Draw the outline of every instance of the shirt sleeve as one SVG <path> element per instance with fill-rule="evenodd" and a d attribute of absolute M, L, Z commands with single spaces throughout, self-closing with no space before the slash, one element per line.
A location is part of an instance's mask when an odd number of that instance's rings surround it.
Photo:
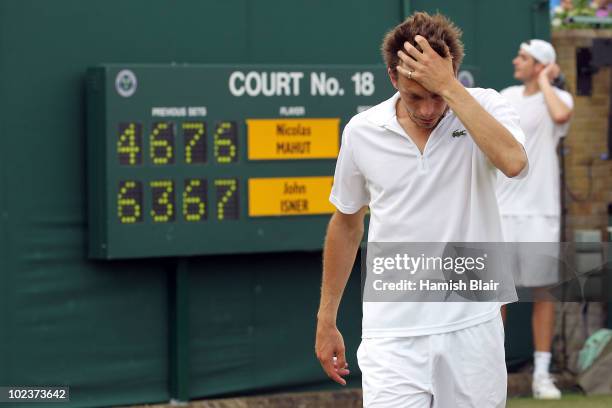
<path fill-rule="evenodd" d="M 369 195 L 366 184 L 365 178 L 355 163 L 349 125 L 348 123 L 343 132 L 340 152 L 337 160 L 332 189 L 329 200 L 340 212 L 347 214 L 354 214 L 369 203 Z"/>
<path fill-rule="evenodd" d="M 520 118 L 517 112 L 505 98 L 496 91 L 491 89 L 486 89 L 486 103 L 481 103 L 484 108 L 503 126 L 509 131 L 512 135 L 523 147 L 524 150 L 526 138 L 524 133 L 520 126 Z M 523 169 L 519 175 L 514 178 L 518 179 L 522 179 L 528 174 L 529 168 L 529 161 Z"/>
<path fill-rule="evenodd" d="M 561 138 L 566 136 L 569 130 L 570 120 L 565 123 L 561 124 L 555 124 L 554 136 L 557 141 Z M 555 89 L 555 91 L 562 102 L 568 106 L 573 111 L 574 104 L 573 99 L 570 93 L 565 91 Z"/>

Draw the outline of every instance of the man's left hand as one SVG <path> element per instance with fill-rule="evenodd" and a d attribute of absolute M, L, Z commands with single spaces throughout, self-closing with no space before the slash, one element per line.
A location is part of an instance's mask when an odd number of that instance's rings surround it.
<path fill-rule="evenodd" d="M 404 51 L 398 51 L 398 55 L 401 61 L 397 68 L 398 73 L 409 79 L 415 80 L 429 91 L 433 93 L 441 95 L 453 85 L 456 80 L 453 68 L 452 57 L 445 44 L 446 50 L 448 56 L 444 58 L 435 51 L 424 37 L 417 35 L 414 40 L 421 48 L 423 52 L 420 51 L 408 42 L 404 43 Z"/>

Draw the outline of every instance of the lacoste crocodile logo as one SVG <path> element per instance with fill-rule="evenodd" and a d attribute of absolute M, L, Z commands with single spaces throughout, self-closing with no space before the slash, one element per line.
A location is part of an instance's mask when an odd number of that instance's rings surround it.
<path fill-rule="evenodd" d="M 466 130 L 461 130 L 457 129 L 452 132 L 452 136 L 453 138 L 462 136 L 466 135 Z"/>

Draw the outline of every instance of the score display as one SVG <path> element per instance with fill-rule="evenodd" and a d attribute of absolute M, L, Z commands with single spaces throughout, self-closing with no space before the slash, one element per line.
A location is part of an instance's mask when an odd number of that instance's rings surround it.
<path fill-rule="evenodd" d="M 89 254 L 91 258 L 112 259 L 321 249 L 328 217 L 335 209 L 328 201 L 342 128 L 353 115 L 390 97 L 394 91 L 382 66 L 241 66 L 203 65 L 124 65 L 108 64 L 89 69 L 87 84 L 87 135 Z"/>

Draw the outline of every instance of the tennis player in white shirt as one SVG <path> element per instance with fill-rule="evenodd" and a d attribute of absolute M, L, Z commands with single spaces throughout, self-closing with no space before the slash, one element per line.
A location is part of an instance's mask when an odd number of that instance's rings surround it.
<path fill-rule="evenodd" d="M 515 110 L 493 89 L 465 89 L 456 78 L 463 56 L 460 30 L 444 16 L 416 13 L 387 33 L 381 48 L 390 79 L 398 92 L 382 103 L 353 117 L 344 130 L 330 200 L 337 209 L 330 221 L 325 242 L 321 300 L 317 317 L 316 354 L 324 370 L 331 379 L 341 384 L 348 373 L 343 339 L 336 325 L 338 307 L 361 241 L 366 208 L 370 210 L 369 242 L 502 242 L 502 231 L 495 189 L 498 169 L 508 177 L 523 176 L 527 170 L 527 157 L 523 148 L 524 138 Z M 444 407 L 473 406 L 481 408 L 505 406 L 507 382 L 504 349 L 504 331 L 498 302 L 367 302 L 363 304 L 362 340 L 357 354 L 362 376 L 364 407 Z"/>

